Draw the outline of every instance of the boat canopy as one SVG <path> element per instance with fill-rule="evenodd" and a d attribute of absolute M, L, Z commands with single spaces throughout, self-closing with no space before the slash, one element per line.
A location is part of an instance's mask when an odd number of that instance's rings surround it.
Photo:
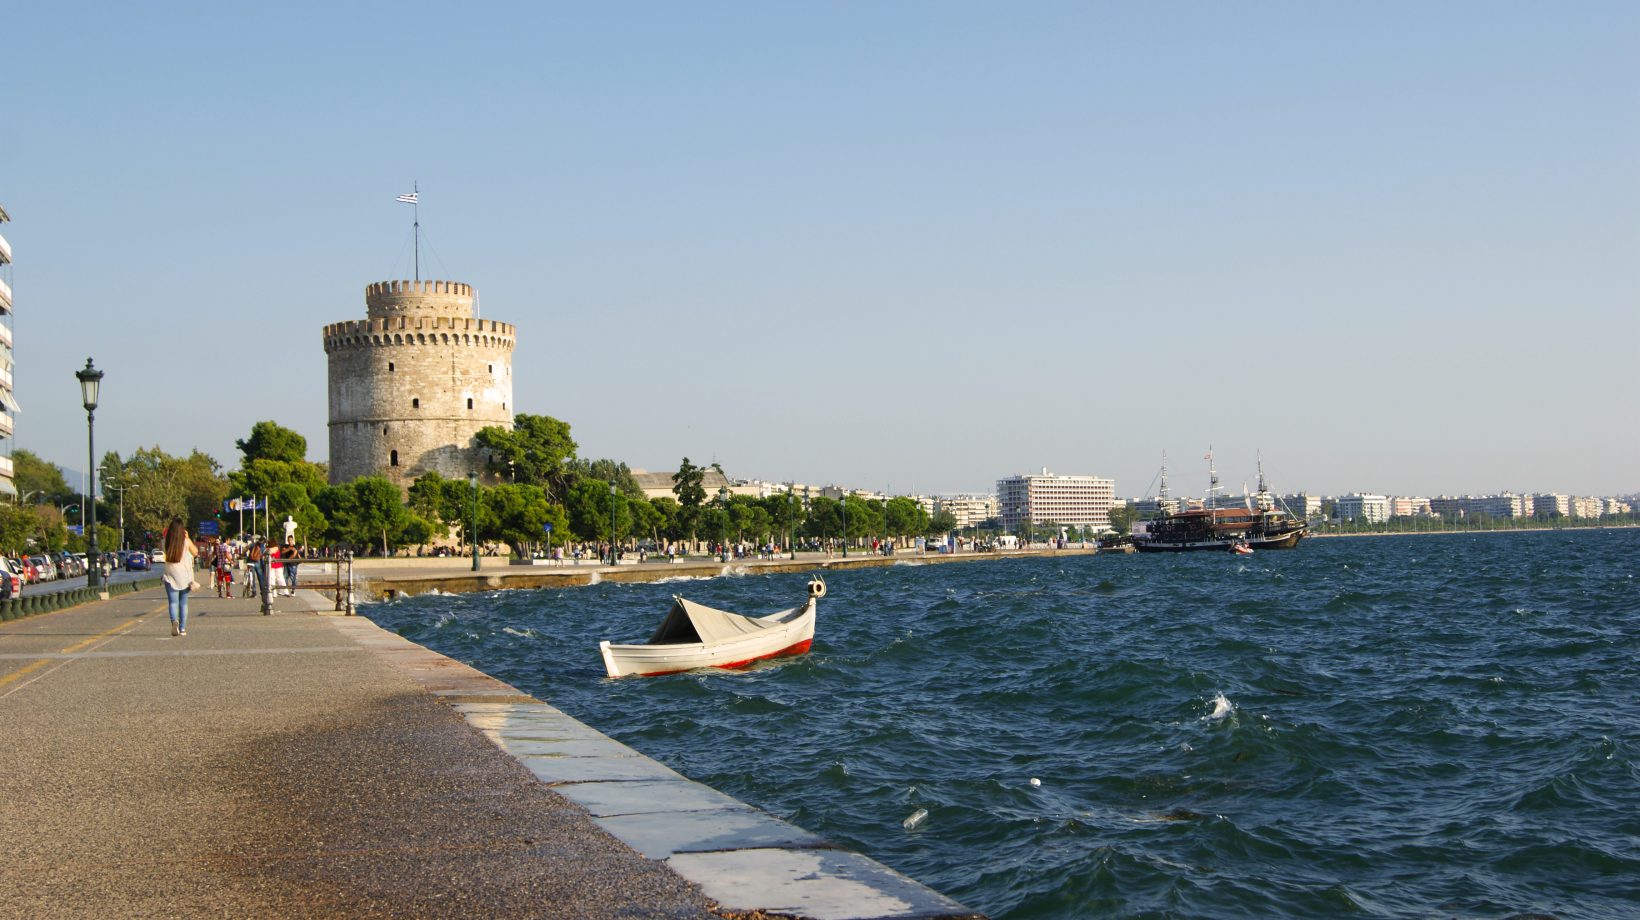
<path fill-rule="evenodd" d="M 756 634 L 782 625 L 718 610 L 675 596 L 674 603 L 654 635 L 648 640 L 648 644 L 716 643 Z"/>

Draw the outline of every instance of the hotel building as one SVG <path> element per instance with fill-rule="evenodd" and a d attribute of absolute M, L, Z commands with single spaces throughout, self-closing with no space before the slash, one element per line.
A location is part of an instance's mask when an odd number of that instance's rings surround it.
<path fill-rule="evenodd" d="M 1004 530 L 1017 531 L 1026 525 L 1090 526 L 1099 530 L 1110 529 L 1110 509 L 1114 502 L 1114 480 L 1090 476 L 1054 475 L 1045 468 L 1041 475 L 1019 475 L 997 480 L 997 498 L 1001 522 Z"/>
<path fill-rule="evenodd" d="M 1382 523 L 1388 521 L 1390 514 L 1390 506 L 1389 499 L 1383 495 L 1357 493 L 1338 497 L 1336 502 L 1337 516 L 1342 520 L 1363 521 L 1369 523 Z"/>
<path fill-rule="evenodd" d="M 13 363 L 13 334 L 12 329 L 13 297 L 10 284 L 11 274 L 12 250 L 5 236 L 0 233 L 0 493 L 16 496 L 17 490 L 14 481 L 13 453 L 14 415 L 19 408 L 14 396 Z M 0 206 L 0 227 L 9 221 L 9 216 Z"/>

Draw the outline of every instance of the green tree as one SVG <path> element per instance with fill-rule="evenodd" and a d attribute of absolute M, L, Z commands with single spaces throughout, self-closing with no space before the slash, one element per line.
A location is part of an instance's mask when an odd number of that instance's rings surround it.
<path fill-rule="evenodd" d="M 544 525 L 551 524 L 555 533 L 561 532 L 567 525 L 567 518 L 562 507 L 550 503 L 543 488 L 532 484 L 518 485 L 504 484 L 484 491 L 482 504 L 487 508 L 486 527 L 480 531 L 484 539 L 505 541 L 517 557 L 528 558 L 529 547 L 545 538 Z"/>
<path fill-rule="evenodd" d="M 836 540 L 842 539 L 842 505 L 840 501 L 825 497 L 811 498 L 809 511 L 802 526 L 803 533 L 807 536 L 819 539 Z"/>
<path fill-rule="evenodd" d="M 286 463 L 305 462 L 307 446 L 305 437 L 272 421 L 261 421 L 253 425 L 249 439 L 236 440 L 236 447 L 242 452 L 245 464 L 258 460 L 268 460 Z"/>
<path fill-rule="evenodd" d="M 8 555 L 24 555 L 37 531 L 38 519 L 32 506 L 21 506 L 14 504 L 0 504 L 0 551 Z"/>
<path fill-rule="evenodd" d="M 359 543 L 373 543 L 379 538 L 383 556 L 388 555 L 394 546 L 403 544 L 403 531 L 411 516 L 403 504 L 398 487 L 385 477 L 371 476 L 357 478 L 350 486 L 352 493 L 350 506 L 352 535 Z"/>
<path fill-rule="evenodd" d="M 13 481 L 20 498 L 31 503 L 60 503 L 75 494 L 67 484 L 60 468 L 44 460 L 32 452 L 18 447 L 12 452 L 13 472 Z"/>
<path fill-rule="evenodd" d="M 730 535 L 733 522 L 730 513 L 726 507 L 720 504 L 713 504 L 700 510 L 698 525 L 698 533 L 711 543 L 725 542 Z"/>
<path fill-rule="evenodd" d="M 925 532 L 926 536 L 940 536 L 954 531 L 957 526 L 955 516 L 949 511 L 942 509 L 930 516 Z"/>
<path fill-rule="evenodd" d="M 626 463 L 608 459 L 587 460 L 583 459 L 572 459 L 565 466 L 572 477 L 591 479 L 607 482 L 614 481 L 623 495 L 634 499 L 645 498 L 644 493 Z"/>
<path fill-rule="evenodd" d="M 607 539 L 610 534 L 610 511 L 612 502 L 608 483 L 590 479 L 578 479 L 570 486 L 565 505 L 570 531 L 578 540 L 593 541 Z"/>
<path fill-rule="evenodd" d="M 924 533 L 928 530 L 928 515 L 917 501 L 908 497 L 901 496 L 889 499 L 886 503 L 885 513 L 888 533 L 897 537 L 908 537 Z"/>
<path fill-rule="evenodd" d="M 1137 510 L 1131 505 L 1122 505 L 1111 508 L 1109 515 L 1111 528 L 1119 535 L 1125 535 L 1131 532 L 1132 525 L 1138 514 Z"/>
<path fill-rule="evenodd" d="M 548 415 L 515 414 L 511 429 L 498 426 L 484 428 L 474 438 L 475 444 L 486 451 L 488 472 L 506 481 L 543 486 L 551 497 L 564 494 L 569 481 L 565 462 L 573 457 L 577 446 L 570 434 L 570 425 Z"/>
<path fill-rule="evenodd" d="M 432 523 L 439 524 L 442 530 L 446 530 L 464 521 L 455 486 L 465 491 L 469 488 L 467 483 L 446 479 L 436 471 L 428 471 L 416 479 L 409 488 L 407 503 L 413 513 Z"/>
<path fill-rule="evenodd" d="M 645 516 L 652 522 L 650 526 L 656 541 L 680 539 L 685 535 L 679 526 L 681 507 L 675 499 L 662 496 L 648 500 L 654 516 Z"/>
<path fill-rule="evenodd" d="M 677 498 L 680 508 L 678 515 L 678 526 L 688 535 L 691 542 L 695 542 L 702 507 L 707 497 L 703 486 L 705 469 L 693 465 L 688 458 L 684 457 L 677 472 L 673 476 L 673 491 Z"/>

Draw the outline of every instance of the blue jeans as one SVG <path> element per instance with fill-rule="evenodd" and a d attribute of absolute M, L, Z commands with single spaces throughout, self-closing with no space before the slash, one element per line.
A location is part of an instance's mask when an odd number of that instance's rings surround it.
<path fill-rule="evenodd" d="M 168 582 L 164 584 L 167 597 L 168 607 L 168 615 L 171 622 L 177 626 L 179 630 L 185 630 L 187 615 L 187 601 L 191 589 L 187 588 L 179 590 L 172 587 Z"/>

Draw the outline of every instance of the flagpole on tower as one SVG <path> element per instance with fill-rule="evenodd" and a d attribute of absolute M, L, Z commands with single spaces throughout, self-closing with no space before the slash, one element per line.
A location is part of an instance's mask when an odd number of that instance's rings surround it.
<path fill-rule="evenodd" d="M 413 227 L 414 243 L 414 252 L 415 280 L 419 282 L 419 181 L 413 184 L 413 193 L 398 196 L 396 201 L 406 203 L 411 203 L 414 207 L 414 223 Z"/>

